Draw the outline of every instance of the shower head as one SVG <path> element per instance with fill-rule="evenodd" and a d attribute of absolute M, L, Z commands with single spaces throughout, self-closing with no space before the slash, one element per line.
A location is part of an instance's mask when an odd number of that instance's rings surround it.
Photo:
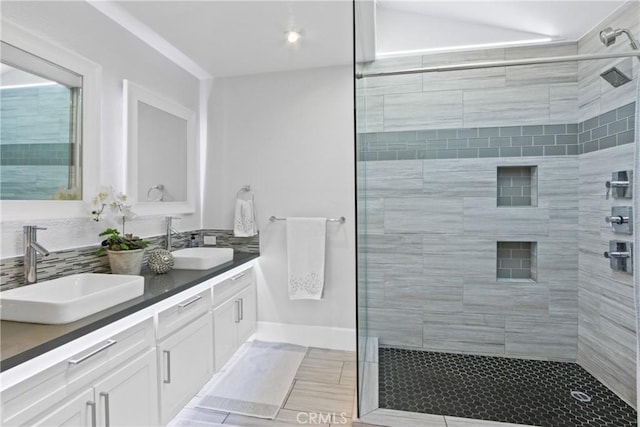
<path fill-rule="evenodd" d="M 615 88 L 620 86 L 631 81 L 631 78 L 625 74 L 616 67 L 613 67 L 600 74 L 600 76 Z"/>
<path fill-rule="evenodd" d="M 626 29 L 617 29 L 615 30 L 611 27 L 607 27 L 599 33 L 600 40 L 604 45 L 608 47 L 615 43 L 617 36 L 624 34 L 629 38 L 632 49 L 636 50 L 640 49 L 640 45 L 637 40 L 635 40 L 630 31 Z"/>

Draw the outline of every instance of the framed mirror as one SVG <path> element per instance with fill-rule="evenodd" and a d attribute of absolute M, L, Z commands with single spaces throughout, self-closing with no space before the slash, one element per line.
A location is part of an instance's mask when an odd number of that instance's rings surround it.
<path fill-rule="evenodd" d="M 196 176 L 195 149 L 195 112 L 130 81 L 124 80 L 124 117 L 128 158 L 126 186 L 128 195 L 136 213 L 140 215 L 158 215 L 195 212 Z"/>

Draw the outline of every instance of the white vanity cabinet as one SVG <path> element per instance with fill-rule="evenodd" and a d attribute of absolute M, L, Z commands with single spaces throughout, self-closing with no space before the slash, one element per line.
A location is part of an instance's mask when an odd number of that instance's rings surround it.
<path fill-rule="evenodd" d="M 157 370 L 155 351 L 153 344 L 153 319 L 147 319 L 107 338 L 47 368 L 2 392 L 2 426 L 60 425 L 107 426 L 156 425 L 158 421 Z"/>
<path fill-rule="evenodd" d="M 159 313 L 158 318 L 158 334 L 164 338 L 157 343 L 158 355 L 160 402 L 160 418 L 163 425 L 171 420 L 213 375 L 213 320 L 211 310 L 211 290 L 208 288 L 198 294 L 188 298 Z"/>
<path fill-rule="evenodd" d="M 214 286 L 213 290 L 214 298 L 214 328 L 215 370 L 220 370 L 238 348 L 242 344 L 256 331 L 256 286 L 253 268 L 250 268 Z"/>

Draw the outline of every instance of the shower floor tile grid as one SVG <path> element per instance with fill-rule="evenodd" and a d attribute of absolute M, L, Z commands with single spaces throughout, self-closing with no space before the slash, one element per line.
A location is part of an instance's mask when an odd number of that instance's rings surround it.
<path fill-rule="evenodd" d="M 379 352 L 379 407 L 396 410 L 547 427 L 572 427 L 576 426 L 603 427 L 636 427 L 636 411 L 576 363 L 555 362 L 432 352 L 380 347 Z M 588 402 L 579 401 L 570 394 L 573 390 L 585 393 L 592 399 Z"/>

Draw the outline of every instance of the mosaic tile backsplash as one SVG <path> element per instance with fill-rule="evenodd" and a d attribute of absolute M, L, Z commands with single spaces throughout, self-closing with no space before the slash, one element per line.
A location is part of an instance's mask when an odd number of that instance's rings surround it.
<path fill-rule="evenodd" d="M 635 103 L 631 103 L 580 123 L 495 127 L 420 130 L 416 131 L 378 132 L 360 134 L 358 140 L 358 159 L 363 161 L 407 160 L 420 159 L 449 159 L 472 158 L 576 155 L 632 143 L 634 139 L 635 121 Z"/>
<path fill-rule="evenodd" d="M 95 256 L 98 245 L 53 252 L 47 257 L 38 256 L 38 280 L 42 281 L 79 273 L 109 273 L 110 269 L 107 256 Z M 259 236 L 246 238 L 242 237 L 233 237 L 233 230 L 206 229 L 178 233 L 173 240 L 173 250 L 188 247 L 192 234 L 199 246 L 203 246 L 203 236 L 216 236 L 216 247 L 233 248 L 235 252 L 252 253 L 259 253 Z M 23 256 L 0 259 L 0 291 L 11 289 L 23 284 Z M 145 253 L 143 264 L 146 265 L 147 256 L 150 251 L 160 248 L 164 249 L 166 244 L 165 235 L 144 238 L 151 242 Z"/>

